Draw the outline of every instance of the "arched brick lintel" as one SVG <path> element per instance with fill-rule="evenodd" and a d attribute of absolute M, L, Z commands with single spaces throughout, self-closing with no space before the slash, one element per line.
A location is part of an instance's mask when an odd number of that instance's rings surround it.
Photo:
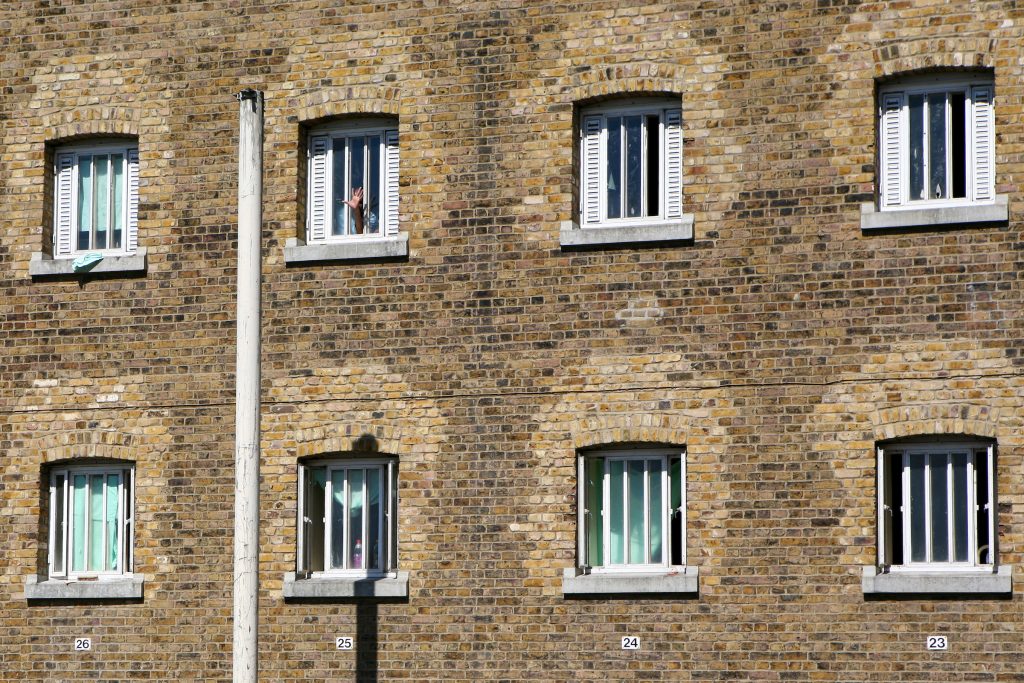
<path fill-rule="evenodd" d="M 398 116 L 400 111 L 400 93 L 398 88 L 367 85 L 331 88 L 307 93 L 296 98 L 292 108 L 300 123 L 307 124 L 314 123 L 320 120 L 347 115 L 385 115 Z"/>
<path fill-rule="evenodd" d="M 877 48 L 873 51 L 875 78 L 886 78 L 903 74 L 934 69 L 979 68 L 990 68 L 994 66 L 995 60 L 996 40 L 989 38 L 962 37 L 964 38 L 939 38 L 915 40 L 896 43 Z"/>
<path fill-rule="evenodd" d="M 135 461 L 139 459 L 139 448 L 135 443 L 131 434 L 117 431 L 77 431 L 50 435 L 40 439 L 34 447 L 42 454 L 42 463 L 52 463 L 69 460 L 108 459 Z"/>
<path fill-rule="evenodd" d="M 296 435 L 296 456 L 300 458 L 335 453 L 376 453 L 401 456 L 404 451 L 401 430 L 388 425 L 355 423 L 351 424 L 312 428 L 303 430 Z"/>
<path fill-rule="evenodd" d="M 602 416 L 584 420 L 574 432 L 574 448 L 579 449 L 599 446 L 634 443 L 643 443 L 685 446 L 687 439 L 688 425 L 675 423 L 667 416 L 645 415 L 635 416 Z"/>
<path fill-rule="evenodd" d="M 83 106 L 42 116 L 42 132 L 45 140 L 57 142 L 85 137 L 112 136 L 138 136 L 141 113 L 136 107 L 112 106 Z"/>
<path fill-rule="evenodd" d="M 902 406 L 878 411 L 873 418 L 875 439 L 879 441 L 920 435 L 959 434 L 993 438 L 998 436 L 998 412 L 984 405 L 956 404 Z"/>
<path fill-rule="evenodd" d="M 634 95 L 675 95 L 681 97 L 686 90 L 684 70 L 676 65 L 645 62 L 640 63 L 598 67 L 583 71 L 573 76 L 571 84 L 567 92 L 568 98 L 572 103 L 583 104 L 619 97 Z"/>

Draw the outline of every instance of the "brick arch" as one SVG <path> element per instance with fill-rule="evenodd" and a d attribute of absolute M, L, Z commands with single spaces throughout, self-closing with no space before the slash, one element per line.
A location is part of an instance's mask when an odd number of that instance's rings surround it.
<path fill-rule="evenodd" d="M 574 447 L 578 449 L 599 446 L 632 443 L 650 443 L 682 445 L 687 443 L 688 425 L 679 424 L 671 416 L 643 414 L 644 415 L 610 415 L 584 419 L 574 430 Z"/>
<path fill-rule="evenodd" d="M 56 141 L 93 136 L 114 135 L 138 137 L 140 112 L 136 107 L 95 105 L 79 107 L 42 116 L 42 127 L 44 138 L 49 141 Z"/>
<path fill-rule="evenodd" d="M 400 455 L 406 450 L 403 446 L 403 435 L 400 429 L 389 425 L 358 423 L 311 428 L 300 431 L 296 436 L 296 457 L 303 457 L 342 452 L 373 453 Z"/>
<path fill-rule="evenodd" d="M 101 459 L 110 459 L 134 461 L 139 459 L 139 447 L 135 444 L 132 434 L 116 431 L 92 431 L 85 430 L 49 435 L 38 440 L 34 446 L 42 455 L 43 464 L 68 460 Z"/>
<path fill-rule="evenodd" d="M 293 107 L 299 121 L 306 124 L 333 117 L 354 114 L 376 114 L 398 116 L 400 111 L 400 92 L 398 88 L 367 85 L 338 87 L 307 93 L 296 98 Z"/>
<path fill-rule="evenodd" d="M 574 75 L 567 94 L 570 101 L 576 103 L 584 103 L 634 94 L 656 94 L 681 96 L 685 91 L 685 75 L 683 69 L 677 65 L 647 62 L 591 68 Z"/>
<path fill-rule="evenodd" d="M 875 440 L 883 440 L 921 435 L 942 434 L 966 434 L 985 437 L 996 438 L 998 430 L 998 412 L 989 407 L 971 404 L 951 403 L 893 407 L 876 412 L 872 417 Z"/>
<path fill-rule="evenodd" d="M 873 50 L 874 74 L 876 78 L 885 78 L 911 72 L 935 69 L 993 67 L 995 60 L 996 43 L 994 39 L 973 37 L 951 38 L 947 37 L 915 40 L 896 43 Z"/>

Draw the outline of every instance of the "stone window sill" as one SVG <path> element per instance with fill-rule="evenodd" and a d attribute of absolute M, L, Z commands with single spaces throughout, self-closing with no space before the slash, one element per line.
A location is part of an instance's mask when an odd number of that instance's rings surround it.
<path fill-rule="evenodd" d="M 902 571 L 879 573 L 876 566 L 864 566 L 862 578 L 862 590 L 865 595 L 928 594 L 1012 594 L 1012 566 L 1000 566 L 997 572 L 983 571 L 957 572 L 928 572 Z"/>
<path fill-rule="evenodd" d="M 92 581 L 72 580 L 41 579 L 36 576 L 28 576 L 25 581 L 25 596 L 27 600 L 107 600 L 111 599 L 130 600 L 137 600 L 143 597 L 144 580 L 140 577 L 126 576 L 107 578 Z"/>
<path fill-rule="evenodd" d="M 298 578 L 295 572 L 289 572 L 284 575 L 283 595 L 286 600 L 297 599 L 404 598 L 408 597 L 409 571 L 397 571 L 395 575 L 371 578 L 322 577 L 306 578 Z"/>
<path fill-rule="evenodd" d="M 679 220 L 623 227 L 614 226 L 581 228 L 575 221 L 566 221 L 562 223 L 560 234 L 560 245 L 564 248 L 575 248 L 579 249 L 618 245 L 622 246 L 629 245 L 668 242 L 684 242 L 693 240 L 694 215 L 686 214 Z"/>
<path fill-rule="evenodd" d="M 698 566 L 688 566 L 665 572 L 649 573 L 619 573 L 579 574 L 578 568 L 568 568 L 564 570 L 562 587 L 564 595 L 569 596 L 631 595 L 636 594 L 677 594 L 693 596 L 698 595 Z"/>
<path fill-rule="evenodd" d="M 102 274 L 134 274 L 145 273 L 147 269 L 147 249 L 140 248 L 133 254 L 127 255 L 107 256 L 89 267 L 81 270 L 75 270 L 72 264 L 75 258 L 63 258 L 55 259 L 51 255 L 40 252 L 33 253 L 29 265 L 30 276 L 34 278 L 41 278 L 78 277 Z"/>
<path fill-rule="evenodd" d="M 393 260 L 408 258 L 408 232 L 400 232 L 395 236 L 345 239 L 341 241 L 308 244 L 295 238 L 287 239 L 285 247 L 285 264 L 296 265 L 311 263 L 333 261 Z"/>
<path fill-rule="evenodd" d="M 861 229 L 867 231 L 889 229 L 921 228 L 1007 222 L 1008 216 L 1008 195 L 997 195 L 994 203 L 973 205 L 878 211 L 874 203 L 865 203 L 861 205 Z"/>

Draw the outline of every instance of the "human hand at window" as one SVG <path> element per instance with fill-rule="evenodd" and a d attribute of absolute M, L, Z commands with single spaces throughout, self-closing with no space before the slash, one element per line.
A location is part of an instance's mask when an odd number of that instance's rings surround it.
<path fill-rule="evenodd" d="M 355 226 L 355 234 L 363 234 L 363 200 L 364 192 L 362 187 L 358 187 L 353 190 L 352 197 L 344 202 L 351 210 L 354 220 Z"/>

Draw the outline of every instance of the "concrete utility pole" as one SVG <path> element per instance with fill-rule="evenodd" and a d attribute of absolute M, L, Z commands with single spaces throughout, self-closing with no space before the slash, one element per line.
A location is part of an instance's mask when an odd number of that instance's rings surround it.
<path fill-rule="evenodd" d="M 260 363 L 261 269 L 262 185 L 263 93 L 249 88 L 238 93 L 240 123 L 239 150 L 237 330 L 235 480 L 233 632 L 233 683 L 255 683 L 258 679 L 258 542 L 260 431 Z"/>

